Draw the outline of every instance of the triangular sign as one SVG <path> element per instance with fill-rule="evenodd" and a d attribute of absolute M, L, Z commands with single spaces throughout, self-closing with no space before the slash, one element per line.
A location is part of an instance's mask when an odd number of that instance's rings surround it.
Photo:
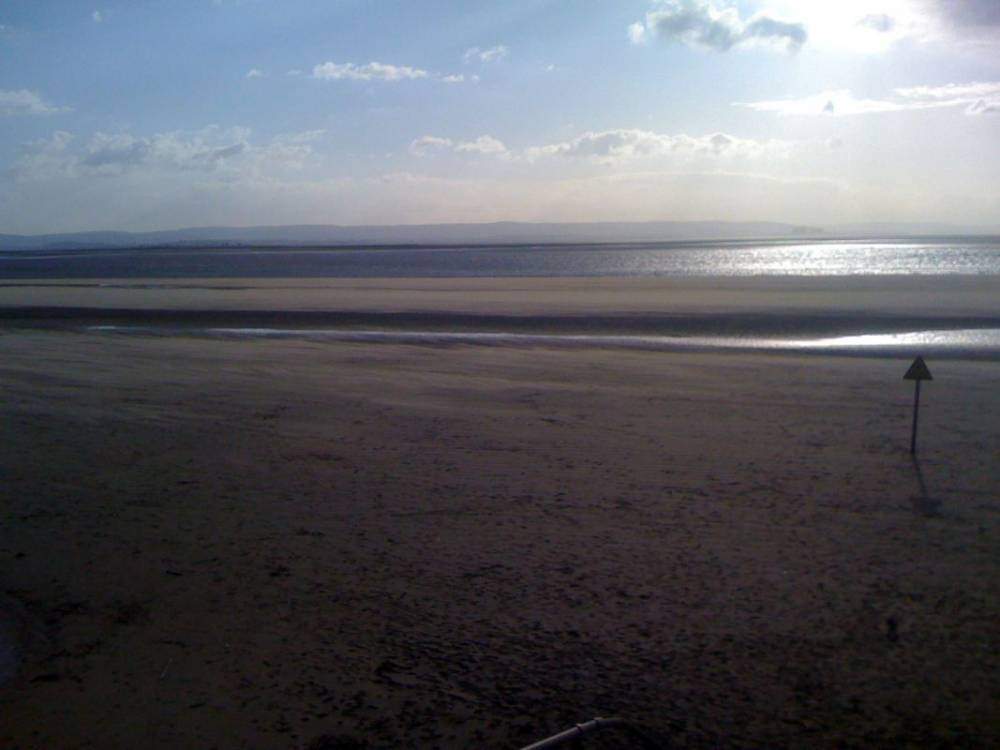
<path fill-rule="evenodd" d="M 921 356 L 917 356 L 902 379 L 913 380 L 934 380 L 926 364 Z"/>

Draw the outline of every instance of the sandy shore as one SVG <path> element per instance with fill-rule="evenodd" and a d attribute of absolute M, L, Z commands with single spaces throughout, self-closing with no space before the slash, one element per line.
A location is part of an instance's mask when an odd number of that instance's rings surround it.
<path fill-rule="evenodd" d="M 324 737 L 354 738 L 368 747 L 514 747 L 598 714 L 633 716 L 682 747 L 995 746 L 999 736 L 996 622 L 1000 575 L 1000 371 L 993 363 L 931 362 L 936 380 L 924 388 L 919 465 L 907 453 L 912 392 L 898 361 L 616 352 L 147 338 L 10 329 L 0 333 L 2 404 L 0 579 L 9 623 L 29 652 L 15 679 L 0 690 L 0 747 L 299 748 Z"/>
<path fill-rule="evenodd" d="M 877 314 L 919 316 L 953 316 L 998 315 L 1000 278 L 988 276 L 856 276 L 852 277 L 740 277 L 524 278 L 240 279 L 0 280 L 0 308 L 33 306 L 154 310 L 330 312 L 353 313 L 440 313 L 480 315 L 592 316 L 597 315 L 679 315 L 757 313 Z"/>

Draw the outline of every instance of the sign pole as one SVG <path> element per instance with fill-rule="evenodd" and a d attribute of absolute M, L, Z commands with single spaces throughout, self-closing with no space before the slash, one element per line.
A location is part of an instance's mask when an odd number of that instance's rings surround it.
<path fill-rule="evenodd" d="M 918 355 L 904 376 L 904 380 L 915 380 L 914 406 L 912 427 L 910 449 L 910 454 L 915 455 L 916 448 L 921 382 L 924 380 L 934 380 L 922 357 Z"/>
<path fill-rule="evenodd" d="M 914 405 L 910 451 L 911 454 L 915 454 L 916 448 L 919 408 L 919 403 L 921 384 L 922 380 L 915 380 L 915 387 Z"/>

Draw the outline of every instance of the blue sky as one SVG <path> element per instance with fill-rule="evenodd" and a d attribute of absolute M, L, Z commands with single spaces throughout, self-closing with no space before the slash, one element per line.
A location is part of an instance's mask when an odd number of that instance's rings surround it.
<path fill-rule="evenodd" d="M 137 230 L 209 225 L 406 223 L 509 220 L 552 221 L 695 219 L 770 220 L 825 224 L 878 220 L 1000 223 L 1000 4 L 994 0 L 746 0 L 527 0 L 443 2 L 352 0 L 114 0 L 101 2 L 4 0 L 0 13 L 0 232 L 33 233 L 98 229 Z"/>

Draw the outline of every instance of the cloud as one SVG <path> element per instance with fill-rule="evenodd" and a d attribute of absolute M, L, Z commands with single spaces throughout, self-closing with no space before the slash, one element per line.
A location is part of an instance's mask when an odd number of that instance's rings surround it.
<path fill-rule="evenodd" d="M 411 142 L 409 149 L 411 153 L 417 156 L 424 156 L 429 152 L 436 149 L 449 149 L 454 145 L 451 139 L 433 136 L 429 135 L 425 135 Z"/>
<path fill-rule="evenodd" d="M 477 83 L 481 78 L 477 75 L 467 76 L 463 74 L 448 74 L 450 75 L 445 75 L 440 78 L 441 81 L 448 84 L 454 84 L 466 82 Z"/>
<path fill-rule="evenodd" d="M 188 137 L 178 133 L 166 133 L 145 137 L 136 137 L 127 133 L 109 134 L 98 132 L 91 139 L 79 161 L 81 167 L 103 173 L 114 173 L 145 165 L 186 170 L 211 170 L 228 160 L 239 157 L 249 149 L 247 138 L 250 132 L 237 128 L 220 135 L 210 131 Z"/>
<path fill-rule="evenodd" d="M 943 101 L 899 101 L 856 98 L 848 89 L 826 91 L 813 95 L 796 99 L 771 100 L 751 102 L 737 102 L 733 105 L 764 112 L 772 112 L 780 115 L 809 116 L 844 116 L 926 109 L 954 106 L 961 102 Z"/>
<path fill-rule="evenodd" d="M 787 153 L 790 145 L 786 142 L 743 139 L 722 133 L 715 133 L 702 136 L 691 136 L 684 134 L 671 135 L 636 129 L 616 129 L 598 132 L 588 132 L 567 141 L 526 149 L 524 156 L 530 161 L 553 157 L 590 160 L 602 163 L 614 163 L 643 158 L 649 158 L 673 155 L 686 156 L 707 156 L 754 157 L 766 154 L 779 156 Z"/>
<path fill-rule="evenodd" d="M 263 77 L 264 74 L 263 71 L 257 68 L 252 68 L 246 73 L 245 77 L 249 79 Z"/>
<path fill-rule="evenodd" d="M 644 21 L 634 23 L 628 27 L 628 36 L 633 44 L 641 44 L 654 37 L 723 52 L 735 47 L 760 44 L 782 46 L 789 52 L 797 52 L 807 40 L 807 31 L 803 24 L 779 20 L 761 12 L 744 22 L 736 8 L 728 6 L 718 10 L 711 0 L 660 0 L 646 15 Z"/>
<path fill-rule="evenodd" d="M 318 79 L 331 80 L 360 80 L 364 81 L 377 80 L 392 82 L 407 80 L 427 78 L 429 75 L 427 71 L 409 66 L 398 66 L 373 61 L 364 65 L 358 65 L 354 63 L 340 63 L 328 62 L 317 65 L 313 68 L 313 77 Z"/>
<path fill-rule="evenodd" d="M 263 144 L 252 144 L 250 130 L 242 127 L 223 129 L 215 125 L 193 132 L 169 132 L 140 136 L 127 132 L 111 133 L 97 132 L 84 142 L 78 142 L 69 132 L 57 131 L 51 138 L 33 141 L 23 145 L 10 173 L 20 182 L 37 182 L 56 178 L 118 178 L 169 179 L 171 175 L 203 173 L 221 179 L 239 179 L 286 170 L 299 170 L 306 166 L 313 155 L 312 143 L 324 135 L 326 131 L 318 130 L 282 134 Z"/>
<path fill-rule="evenodd" d="M 856 25 L 882 33 L 887 33 L 893 30 L 895 23 L 894 19 L 888 15 L 884 14 L 869 14 L 860 19 Z"/>
<path fill-rule="evenodd" d="M 895 94 L 908 99 L 955 100 L 994 96 L 1000 96 L 1000 82 L 972 82 L 961 84 L 951 83 L 935 86 L 921 86 L 898 88 L 894 89 Z"/>
<path fill-rule="evenodd" d="M 433 151 L 449 150 L 458 153 L 472 153 L 496 156 L 506 156 L 508 151 L 505 145 L 497 139 L 489 135 L 483 135 L 471 141 L 457 141 L 447 138 L 429 135 L 425 135 L 411 142 L 409 149 L 412 154 L 422 157 Z"/>
<path fill-rule="evenodd" d="M 455 150 L 460 153 L 471 153 L 490 154 L 494 155 L 505 154 L 507 150 L 504 144 L 499 140 L 488 135 L 483 135 L 472 141 L 459 143 L 455 146 Z"/>
<path fill-rule="evenodd" d="M 1000 27 L 1000 4 L 993 0 L 924 0 L 924 4 L 929 6 L 942 20 L 958 27 L 971 28 L 978 28 Z"/>
<path fill-rule="evenodd" d="M 952 44 L 956 43 L 973 46 L 986 46 L 992 54 L 995 45 L 1000 39 L 1000 3 L 995 0 L 914 0 L 917 7 L 922 9 L 932 28 L 931 38 L 940 37 Z"/>
<path fill-rule="evenodd" d="M 968 106 L 965 112 L 970 115 L 1000 114 L 1000 98 L 992 100 L 987 100 L 981 99 L 977 100 Z"/>
<path fill-rule="evenodd" d="M 56 107 L 45 102 L 40 95 L 34 92 L 22 89 L 23 90 L 0 90 L 0 116 L 7 115 L 45 115 L 68 111 L 66 107 Z"/>
<path fill-rule="evenodd" d="M 96 23 L 101 23 L 104 19 L 101 10 L 94 10 L 92 14 L 92 20 Z"/>
<path fill-rule="evenodd" d="M 511 151 L 501 140 L 486 134 L 469 141 L 458 141 L 445 137 L 425 135 L 412 141 L 409 147 L 410 154 L 421 157 L 437 152 L 487 155 L 528 165 L 544 159 L 560 159 L 586 161 L 606 165 L 636 160 L 671 156 L 687 158 L 696 157 L 713 157 L 751 158 L 764 156 L 783 158 L 790 154 L 795 144 L 785 141 L 744 139 L 722 133 L 713 133 L 703 136 L 673 135 L 635 129 L 616 129 L 597 132 L 586 132 L 570 140 Z"/>
<path fill-rule="evenodd" d="M 510 50 L 504 45 L 497 45 L 491 48 L 483 49 L 476 47 L 468 48 L 463 55 L 463 61 L 467 63 L 472 62 L 477 60 L 482 63 L 489 63 L 498 61 L 508 56 Z"/>
<path fill-rule="evenodd" d="M 992 114 L 1000 103 L 1000 82 L 975 82 L 959 84 L 953 83 L 941 85 L 894 88 L 894 99 L 858 99 L 848 90 L 833 90 L 802 98 L 751 102 L 733 104 L 764 112 L 771 112 L 782 115 L 811 116 L 823 115 L 832 116 L 844 116 L 961 107 L 965 107 L 966 114 Z"/>
<path fill-rule="evenodd" d="M 39 139 L 22 144 L 19 150 L 19 156 L 9 171 L 16 180 L 23 177 L 45 179 L 70 173 L 75 160 L 65 158 L 68 148 L 74 137 L 70 132 L 56 130 L 50 138 Z"/>

